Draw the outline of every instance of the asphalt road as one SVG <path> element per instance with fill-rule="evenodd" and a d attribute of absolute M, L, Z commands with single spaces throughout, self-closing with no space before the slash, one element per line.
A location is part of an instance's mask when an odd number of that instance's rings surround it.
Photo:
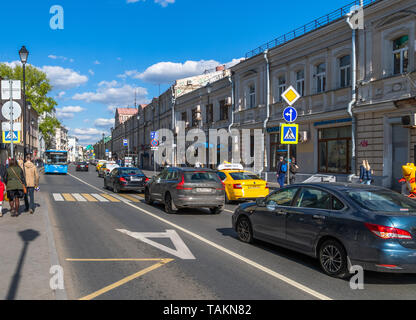
<path fill-rule="evenodd" d="M 219 215 L 210 215 L 207 210 L 184 210 L 174 215 L 165 214 L 161 205 L 146 205 L 138 193 L 123 193 L 137 202 L 125 200 L 119 196 L 120 202 L 78 201 L 65 194 L 101 194 L 115 195 L 110 191 L 103 189 L 103 179 L 98 177 L 92 165 L 89 172 L 76 172 L 71 164 L 68 175 L 47 175 L 42 178 L 41 190 L 46 193 L 59 257 L 65 271 L 65 285 L 69 299 L 230 299 L 234 300 L 301 299 L 414 299 L 416 290 L 416 275 L 365 272 L 364 290 L 352 290 L 348 281 L 329 277 L 322 273 L 316 260 L 295 252 L 261 242 L 250 245 L 240 242 L 231 227 L 231 217 L 234 205 L 227 205 L 225 211 Z M 184 259 L 119 231 L 117 229 L 140 233 L 162 233 L 174 229 L 195 259 Z M 171 240 L 151 238 L 158 243 L 173 248 Z M 57 201 L 54 193 L 64 194 L 64 201 Z M 80 261 L 76 259 L 120 259 L 108 260 Z"/>

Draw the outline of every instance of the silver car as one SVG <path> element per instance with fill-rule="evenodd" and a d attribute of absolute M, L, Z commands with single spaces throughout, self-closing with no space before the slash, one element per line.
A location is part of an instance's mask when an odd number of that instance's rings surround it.
<path fill-rule="evenodd" d="M 174 167 L 165 169 L 158 175 L 151 178 L 146 185 L 145 190 L 145 200 L 147 204 L 152 204 L 154 200 L 164 204 L 166 213 L 175 213 L 178 209 L 185 208 L 209 208 L 212 214 L 218 214 L 223 210 L 225 198 L 224 186 L 215 171 L 209 169 L 199 168 L 183 168 Z"/>

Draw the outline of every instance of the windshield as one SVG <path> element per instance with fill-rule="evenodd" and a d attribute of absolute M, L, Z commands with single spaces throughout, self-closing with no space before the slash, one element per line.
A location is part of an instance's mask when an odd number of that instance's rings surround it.
<path fill-rule="evenodd" d="M 125 175 L 144 175 L 141 170 L 140 170 L 136 168 L 130 168 L 128 169 L 122 169 L 120 170 L 120 174 Z"/>
<path fill-rule="evenodd" d="M 219 182 L 221 181 L 217 175 L 216 173 L 210 172 L 184 172 L 184 180 L 187 182 L 197 182 L 206 181 L 215 182 Z"/>
<path fill-rule="evenodd" d="M 248 172 L 233 172 L 235 173 L 230 173 L 230 176 L 235 180 L 259 180 L 260 178 L 256 175 L 252 173 Z"/>
<path fill-rule="evenodd" d="M 67 154 L 65 153 L 61 153 L 55 152 L 57 153 L 50 152 L 52 153 L 46 153 L 47 160 L 47 164 L 66 165 L 67 163 Z"/>
<path fill-rule="evenodd" d="M 400 194 L 389 191 L 381 190 L 355 190 L 353 191 L 348 191 L 347 194 L 352 200 L 360 206 L 368 210 L 373 211 L 395 212 L 399 213 L 416 212 L 416 201 L 404 196 Z"/>

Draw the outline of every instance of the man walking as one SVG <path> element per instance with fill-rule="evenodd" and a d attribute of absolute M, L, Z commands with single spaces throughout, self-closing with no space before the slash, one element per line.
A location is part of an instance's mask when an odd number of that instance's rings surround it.
<path fill-rule="evenodd" d="M 290 184 L 294 184 L 295 182 L 295 177 L 299 169 L 299 166 L 297 165 L 295 157 L 292 157 L 290 165 L 290 175 L 289 180 L 290 178 Z"/>
<path fill-rule="evenodd" d="M 35 209 L 34 196 L 34 192 L 36 187 L 37 188 L 39 184 L 39 177 L 36 166 L 31 162 L 31 159 L 29 154 L 26 158 L 27 161 L 24 164 L 24 169 L 25 177 L 27 188 L 27 192 L 29 200 L 29 205 L 25 208 L 30 210 L 30 214 L 33 214 Z"/>
<path fill-rule="evenodd" d="M 283 156 L 280 156 L 279 161 L 277 165 L 277 180 L 279 184 L 280 188 L 284 186 L 284 183 L 287 170 L 287 164 L 285 161 Z"/>

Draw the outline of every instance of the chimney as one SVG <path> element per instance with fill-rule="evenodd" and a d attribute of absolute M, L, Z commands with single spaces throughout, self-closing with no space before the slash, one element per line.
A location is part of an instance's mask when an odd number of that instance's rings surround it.
<path fill-rule="evenodd" d="M 223 65 L 219 66 L 217 66 L 216 69 L 217 73 L 219 71 L 224 71 L 225 70 L 225 66 Z"/>

